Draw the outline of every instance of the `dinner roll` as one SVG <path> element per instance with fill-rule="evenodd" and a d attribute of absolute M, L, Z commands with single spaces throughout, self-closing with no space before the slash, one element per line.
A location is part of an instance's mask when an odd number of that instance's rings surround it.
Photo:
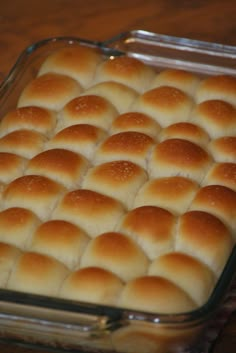
<path fill-rule="evenodd" d="M 0 138 L 0 152 L 7 152 L 17 154 L 25 158 L 31 158 L 38 153 L 42 151 L 46 142 L 46 137 L 38 132 L 29 130 L 17 130 L 5 135 Z"/>
<path fill-rule="evenodd" d="M 47 73 L 53 72 L 59 74 L 66 75 L 78 81 L 82 87 L 87 87 L 93 81 L 94 75 L 98 65 L 102 60 L 102 56 L 100 52 L 93 48 L 86 46 L 80 45 L 75 46 L 70 46 L 63 48 L 59 49 L 48 56 L 44 61 L 39 70 L 38 75 L 40 76 Z"/>
<path fill-rule="evenodd" d="M 176 222 L 176 217 L 168 211 L 162 208 L 157 207 L 153 206 L 143 206 L 130 210 L 123 218 L 120 225 L 118 226 L 118 230 L 123 233 L 131 237 L 143 250 L 151 260 L 155 259 L 158 256 L 163 253 L 169 252 L 174 246 L 174 238 Z"/>
<path fill-rule="evenodd" d="M 227 137 L 222 137 L 211 141 L 208 147 L 211 154 L 216 162 L 227 162 L 232 163 L 236 162 L 236 136 L 225 136 Z"/>
<path fill-rule="evenodd" d="M 32 241 L 30 245 L 30 250 L 36 252 L 48 255 L 58 260 L 66 265 L 70 270 L 78 266 L 81 256 L 84 251 L 89 240 L 88 236 L 79 228 L 75 225 L 69 222 L 62 220 L 50 220 L 41 224 L 40 224 L 33 234 Z"/>
<path fill-rule="evenodd" d="M 160 127 L 158 123 L 153 119 L 147 115 L 139 112 L 135 112 L 131 111 L 132 112 L 128 112 L 118 115 L 117 117 L 113 122 L 111 126 L 111 133 L 113 134 L 121 132 L 130 131 L 134 131 L 141 132 L 151 137 L 155 140 L 157 139 L 160 129 Z"/>
<path fill-rule="evenodd" d="M 133 203 L 134 198 L 136 194 L 139 189 L 147 180 L 147 174 L 144 169 L 137 165 L 129 161 L 120 160 L 122 161 L 114 161 L 101 164 L 90 169 L 89 170 L 84 179 L 82 184 L 83 188 L 90 189 L 102 193 L 106 195 L 114 198 L 118 200 L 124 204 L 126 208 L 131 208 Z"/>
<path fill-rule="evenodd" d="M 15 265 L 10 275 L 7 285 L 7 289 L 14 290 L 27 293 L 32 293 L 40 295 L 57 296 L 62 283 L 65 278 L 69 272 L 67 268 L 63 264 L 56 260 L 50 257 L 45 255 L 32 252 L 26 252 L 21 255 Z"/>
<path fill-rule="evenodd" d="M 12 270 L 18 258 L 21 254 L 22 253 L 20 249 L 12 245 L 8 244 L 4 242 L 0 242 L 0 286 L 1 288 L 5 288 L 9 277 Z"/>
<path fill-rule="evenodd" d="M 186 292 L 172 282 L 165 278 L 158 276 L 142 276 L 129 281 L 125 286 L 120 297 L 119 305 L 130 310 L 137 310 L 147 312 L 162 314 L 162 313 L 169 314 L 174 314 L 186 312 L 196 309 L 196 305 Z"/>
<path fill-rule="evenodd" d="M 97 267 L 87 267 L 78 270 L 69 274 L 69 275 L 65 280 L 60 290 L 60 296 L 67 299 L 81 301 L 89 303 L 101 304 L 110 305 L 115 305 L 121 291 L 123 287 L 123 283 L 120 278 L 113 273 L 107 270 Z"/>
<path fill-rule="evenodd" d="M 236 133 L 236 109 L 230 104 L 224 101 L 218 100 L 208 100 L 196 105 L 196 106 L 192 113 L 190 121 L 199 126 L 203 128 L 209 135 L 213 139 L 220 138 L 218 137 L 228 136 Z"/>
<path fill-rule="evenodd" d="M 151 178 L 157 178 L 175 176 L 181 176 L 189 178 L 196 181 L 196 182 L 200 183 L 205 175 L 211 164 L 212 159 L 205 149 L 198 145 L 194 143 L 187 140 L 177 138 L 173 138 L 161 142 L 155 146 L 151 155 L 149 163 L 149 173 Z"/>
<path fill-rule="evenodd" d="M 31 241 L 33 233 L 37 227 L 40 223 L 39 218 L 31 211 L 25 208 L 19 207 L 11 207 L 0 212 L 0 242 L 4 242 L 15 246 L 21 249 L 26 249 Z"/>
<path fill-rule="evenodd" d="M 4 208 L 17 207 L 22 207 L 22 201 L 25 208 L 27 208 L 36 214 L 40 219 L 45 220 L 49 218 L 52 211 L 62 194 L 65 190 L 61 184 L 57 183 L 46 177 L 37 175 L 26 175 L 18 178 L 14 180 L 9 184 L 6 187 L 3 193 L 3 198 Z"/>
<path fill-rule="evenodd" d="M 145 274 L 149 264 L 148 258 L 138 245 L 132 239 L 121 233 L 117 232 L 107 232 L 100 235 L 90 241 L 81 259 L 81 268 L 92 266 L 100 267 L 112 272 L 124 281 L 126 281 Z"/>
<path fill-rule="evenodd" d="M 27 159 L 24 158 L 14 153 L 4 152 L 0 152 L 0 181 L 4 183 L 8 183 L 12 181 L 14 179 L 22 175 L 26 167 L 27 163 Z"/>
<path fill-rule="evenodd" d="M 107 130 L 110 126 L 115 117 L 119 114 L 118 113 L 113 105 L 109 101 L 102 97 L 97 95 L 82 95 L 71 100 L 64 107 L 60 115 L 60 121 L 59 128 L 61 129 L 71 125 L 80 124 L 89 124 Z"/>
<path fill-rule="evenodd" d="M 105 139 L 97 149 L 95 156 L 95 163 L 98 164 L 118 160 L 126 160 L 135 163 L 143 168 L 146 168 L 148 158 L 152 148 L 154 147 L 154 140 L 149 136 L 141 132 L 131 131 L 125 131 L 112 135 Z"/>
<path fill-rule="evenodd" d="M 146 90 L 154 76 L 154 70 L 150 66 L 146 65 L 140 60 L 132 57 L 126 56 L 119 56 L 106 60 L 99 66 L 95 76 L 95 82 L 113 81 L 121 83 L 133 89 L 138 92 L 142 92 Z"/>
<path fill-rule="evenodd" d="M 35 106 L 26 106 L 28 107 L 17 108 L 10 111 L 2 118 L 0 125 L 0 136 L 4 135 L 16 130 L 20 130 L 24 129 L 36 131 L 47 136 L 52 132 L 55 127 L 56 123 L 56 115 L 53 111 Z"/>
<path fill-rule="evenodd" d="M 59 183 L 63 184 L 66 187 L 75 187 L 79 185 L 88 167 L 88 162 L 83 156 L 79 154 L 65 149 L 56 148 L 44 151 L 34 157 L 30 160 L 26 169 L 25 174 L 35 174 L 44 176 L 52 179 Z"/>
<path fill-rule="evenodd" d="M 236 191 L 236 163 L 228 163 L 224 162 L 226 163 L 214 163 L 206 175 L 206 176 L 203 181 L 203 186 L 208 185 L 212 185 L 217 184 L 225 186 L 230 188 L 235 191 Z"/>
<path fill-rule="evenodd" d="M 48 109 L 55 111 L 58 111 L 62 109 L 64 105 L 77 96 L 81 93 L 82 89 L 78 82 L 71 78 L 67 76 L 59 74 L 52 73 L 48 73 L 43 75 L 36 78 L 29 82 L 23 90 L 19 98 L 18 103 L 18 107 L 32 106 L 33 105 Z"/>
<path fill-rule="evenodd" d="M 167 279 L 185 291 L 199 307 L 206 303 L 214 287 L 215 279 L 211 270 L 205 265 L 200 261 L 186 254 L 179 252 L 172 252 L 160 256 L 154 260 L 151 264 L 149 268 L 149 275 L 154 276 L 161 276 Z"/>
<path fill-rule="evenodd" d="M 181 121 L 185 121 L 189 120 L 190 113 L 193 105 L 193 103 L 190 97 L 180 90 L 176 88 L 167 86 L 162 86 L 148 91 L 139 96 L 132 107 L 132 110 L 138 111 L 148 115 L 158 122 L 161 127 L 165 127 L 171 124 L 176 123 Z"/>
<path fill-rule="evenodd" d="M 134 207 L 138 207 L 142 206 L 149 205 L 160 207 L 165 209 L 176 214 L 180 214 L 186 211 L 188 208 L 195 195 L 195 194 L 199 187 L 197 183 L 190 179 L 183 177 L 179 176 L 170 177 L 153 179 L 148 181 L 142 186 L 138 192 L 134 201 Z"/>
<path fill-rule="evenodd" d="M 76 190 L 73 190 L 67 193 L 59 203 L 52 215 L 52 219 L 59 219 L 66 220 L 75 224 L 78 226 L 90 236 L 95 237 L 101 233 L 113 230 L 125 211 L 122 205 L 114 199 L 110 197 L 94 191 L 83 189 Z"/>
<path fill-rule="evenodd" d="M 218 277 L 221 273 L 231 252 L 233 245 L 232 235 L 226 226 L 216 217 L 209 213 L 202 211 L 188 211 L 180 216 L 177 230 L 176 241 L 176 251 L 184 252 L 198 259 L 208 266 L 215 274 Z"/>
<path fill-rule="evenodd" d="M 209 77 L 202 81 L 198 88 L 196 92 L 195 98 L 198 103 L 208 100 L 214 99 L 218 99 L 223 100 L 231 104 L 235 105 L 236 97 L 236 77 L 230 76 L 232 75 L 220 74 L 222 75 L 217 75 Z"/>

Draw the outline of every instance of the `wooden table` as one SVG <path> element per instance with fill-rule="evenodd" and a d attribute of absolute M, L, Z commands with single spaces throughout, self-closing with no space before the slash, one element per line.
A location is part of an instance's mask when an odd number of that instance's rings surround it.
<path fill-rule="evenodd" d="M 13 65 L 19 54 L 25 47 L 34 42 L 48 37 L 61 36 L 75 36 L 95 40 L 105 40 L 123 31 L 135 29 L 141 29 L 159 33 L 227 44 L 236 45 L 236 0 L 190 0 L 177 1 L 173 0 L 105 0 L 101 1 L 93 0 L 49 0 L 32 1 L 28 0 L 15 0 L 13 1 L 2 1 L 0 13 L 0 78 L 4 77 Z M 236 314 L 233 314 L 221 336 L 219 337 L 213 353 L 234 353 L 236 349 Z M 31 353 L 32 349 L 16 348 L 6 344 L 0 346 L 0 353 Z"/>

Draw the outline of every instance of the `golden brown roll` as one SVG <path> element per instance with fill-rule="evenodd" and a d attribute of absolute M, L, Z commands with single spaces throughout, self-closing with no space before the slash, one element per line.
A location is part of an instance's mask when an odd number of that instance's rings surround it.
<path fill-rule="evenodd" d="M 179 252 L 172 252 L 160 256 L 153 261 L 150 266 L 148 271 L 149 275 L 154 276 L 159 276 L 163 277 L 167 279 L 185 291 L 192 299 L 195 303 L 199 306 L 203 305 L 208 299 L 214 287 L 215 279 L 212 271 L 205 265 L 200 261 L 193 257 L 183 253 Z"/>
<path fill-rule="evenodd" d="M 181 122 L 174 124 L 170 125 L 162 130 L 159 136 L 159 140 L 162 141 L 169 139 L 176 138 L 187 140 L 203 147 L 207 145 L 209 142 L 209 136 L 204 129 L 195 124 L 193 124 L 189 122 Z"/>
<path fill-rule="evenodd" d="M 26 175 L 33 174 L 41 175 L 52 179 L 68 188 L 73 187 L 78 187 L 88 167 L 88 162 L 83 156 L 79 154 L 65 149 L 56 148 L 44 151 L 32 158 L 29 162 L 25 172 Z"/>
<path fill-rule="evenodd" d="M 211 154 L 216 162 L 225 162 L 234 163 L 236 160 L 236 136 L 226 136 L 211 141 L 208 147 Z"/>
<path fill-rule="evenodd" d="M 56 260 L 50 257 L 45 255 L 32 252 L 27 252 L 22 254 L 18 259 L 10 275 L 7 285 L 7 289 L 19 291 L 27 293 L 32 293 L 40 295 L 57 296 L 62 283 L 66 276 L 68 275 L 69 271 L 63 264 Z"/>
<path fill-rule="evenodd" d="M 112 135 L 105 139 L 97 149 L 96 153 L 94 158 L 95 164 L 99 164 L 113 161 L 118 160 L 126 160 L 135 163 L 145 169 L 147 166 L 147 161 L 151 151 L 154 146 L 154 140 L 150 136 L 145 134 L 141 132 L 131 131 L 125 131 Z"/>
<path fill-rule="evenodd" d="M 21 156 L 25 158 L 31 158 L 38 153 L 42 151 L 46 142 L 46 137 L 38 132 L 30 130 L 17 130 L 5 135 L 0 138 L 0 151 L 3 152 L 16 153 Z"/>
<path fill-rule="evenodd" d="M 199 126 L 203 128 L 209 135 L 213 139 L 225 136 L 229 136 L 236 133 L 236 109 L 230 104 L 224 101 L 218 100 L 207 100 L 197 105 L 193 111 L 191 117 L 190 121 Z"/>
<path fill-rule="evenodd" d="M 51 213 L 59 199 L 65 191 L 64 187 L 60 184 L 46 177 L 37 175 L 25 175 L 14 180 L 9 184 L 6 187 L 3 193 L 3 202 L 4 208 L 17 207 L 22 207 L 22 201 L 24 206 L 24 207 L 30 210 L 36 214 L 40 219 L 45 220 L 50 217 Z"/>
<path fill-rule="evenodd" d="M 98 68 L 95 77 L 95 82 L 113 81 L 121 83 L 133 89 L 138 92 L 142 92 L 146 90 L 154 76 L 154 71 L 150 66 L 146 65 L 140 60 L 132 57 L 126 56 L 120 56 L 104 61 Z"/>
<path fill-rule="evenodd" d="M 224 162 L 226 163 L 215 163 L 212 165 L 203 181 L 203 186 L 208 185 L 212 185 L 216 184 L 225 186 L 230 188 L 235 191 L 236 191 L 236 163 L 228 163 Z"/>
<path fill-rule="evenodd" d="M 106 136 L 105 131 L 95 126 L 87 124 L 76 124 L 63 129 L 57 133 L 50 139 L 46 145 L 47 148 L 63 148 L 81 154 L 90 160 L 93 158 L 94 151 L 97 146 Z"/>
<path fill-rule="evenodd" d="M 0 152 L 0 181 L 4 183 L 8 183 L 12 181 L 14 179 L 20 176 L 21 176 L 25 169 L 27 164 L 27 159 L 24 158 L 16 154 L 7 152 Z"/>
<path fill-rule="evenodd" d="M 130 131 L 134 131 L 141 132 L 151 137 L 155 140 L 157 139 L 160 130 L 160 126 L 157 122 L 147 115 L 139 112 L 125 112 L 127 113 L 120 114 L 113 122 L 111 128 L 111 133 L 113 134 L 121 132 Z"/>
<path fill-rule="evenodd" d="M 60 124 L 57 126 L 61 129 L 72 125 L 79 124 L 89 124 L 103 129 L 108 130 L 112 122 L 118 114 L 117 110 L 115 108 L 109 101 L 102 97 L 97 95 L 82 95 L 71 100 L 64 107 L 60 115 Z"/>
<path fill-rule="evenodd" d="M 111 272 L 107 270 L 97 267 L 86 267 L 88 268 L 83 268 L 71 273 L 65 280 L 60 290 L 60 296 L 67 299 L 72 300 L 76 300 L 96 304 L 115 305 L 121 291 L 123 287 L 123 283 L 120 278 Z"/>
<path fill-rule="evenodd" d="M 197 90 L 195 96 L 198 103 L 208 100 L 215 99 L 223 100 L 231 104 L 235 105 L 236 97 L 236 77 L 234 77 L 230 75 L 220 74 L 222 75 L 216 75 L 211 77 L 207 77 L 206 79 L 202 81 Z"/>
<path fill-rule="evenodd" d="M 164 141 L 156 145 L 151 155 L 149 163 L 149 173 L 151 178 L 157 178 L 175 176 L 181 176 L 189 178 L 196 181 L 196 182 L 200 183 L 207 171 L 210 167 L 212 160 L 210 156 L 205 149 L 198 145 L 192 142 L 183 139 L 173 138 Z"/>
<path fill-rule="evenodd" d="M 0 136 L 5 135 L 13 131 L 18 130 L 31 130 L 36 131 L 47 136 L 52 132 L 55 127 L 56 123 L 56 114 L 50 110 L 42 108 L 35 106 L 26 106 L 28 107 L 17 108 L 10 111 L 2 118 L 0 125 Z"/>
<path fill-rule="evenodd" d="M 67 266 L 71 270 L 79 265 L 80 258 L 84 251 L 89 240 L 88 236 L 79 228 L 72 223 L 62 220 L 50 220 L 39 225 L 32 236 L 32 240 L 30 246 L 30 250 L 36 252 L 48 255 L 58 260 Z"/>
<path fill-rule="evenodd" d="M 134 203 L 134 207 L 137 207 L 149 205 L 160 207 L 165 209 L 176 214 L 180 214 L 186 211 L 188 208 L 195 195 L 195 194 L 199 187 L 197 183 L 190 179 L 184 177 L 178 176 L 173 176 L 175 177 L 170 177 L 153 179 L 148 181 L 141 187 L 136 196 Z"/>
<path fill-rule="evenodd" d="M 161 127 L 166 127 L 171 124 L 183 121 L 189 120 L 191 110 L 193 106 L 192 99 L 179 89 L 173 87 L 165 86 L 155 88 L 144 93 L 137 99 L 132 108 L 132 110 L 138 111 L 148 115 L 158 122 Z"/>
<path fill-rule="evenodd" d="M 231 233 L 221 220 L 209 213 L 202 211 L 189 211 L 180 216 L 179 221 L 176 238 L 176 251 L 184 252 L 198 259 L 208 266 L 218 277 L 221 273 L 231 252 L 233 245 L 233 241 Z"/>
<path fill-rule="evenodd" d="M 191 210 L 202 210 L 210 213 L 221 219 L 228 227 L 232 229 L 234 235 L 236 231 L 236 192 L 229 188 L 221 185 L 209 185 L 199 189 L 194 198 L 190 207 Z"/>
<path fill-rule="evenodd" d="M 86 189 L 90 189 L 104 194 L 108 196 L 112 197 L 118 200 L 124 204 L 126 208 L 131 208 L 133 203 L 134 198 L 136 194 L 139 189 L 147 180 L 147 174 L 144 169 L 137 165 L 129 161 L 120 160 L 122 161 L 115 161 L 104 163 L 89 169 L 83 181 L 82 187 Z"/>
<path fill-rule="evenodd" d="M 157 207 L 153 206 L 143 206 L 130 210 L 123 218 L 120 224 L 117 229 L 124 234 L 125 234 L 132 238 L 143 250 L 151 260 L 155 259 L 159 255 L 170 251 L 174 246 L 174 238 L 176 222 L 176 217 L 168 211 L 162 208 Z"/>
<path fill-rule="evenodd" d="M 114 199 L 94 191 L 83 189 L 76 190 L 73 190 L 65 194 L 65 195 L 52 214 L 52 218 L 66 220 L 75 224 L 85 231 L 89 236 L 94 237 L 101 233 L 113 230 L 125 211 L 122 205 Z"/>
<path fill-rule="evenodd" d="M 138 245 L 130 238 L 119 232 L 107 232 L 100 235 L 92 240 L 88 245 L 81 259 L 81 266 L 82 268 L 91 266 L 100 267 L 112 272 L 124 281 L 126 281 L 145 274 L 149 264 L 148 258 Z"/>
<path fill-rule="evenodd" d="M 200 82 L 200 80 L 199 76 L 191 72 L 181 69 L 164 69 L 157 73 L 155 77 L 151 83 L 151 88 L 155 88 L 163 86 L 169 86 L 177 88 L 181 90 L 190 96 L 194 96 L 194 94 Z"/>
<path fill-rule="evenodd" d="M 36 78 L 29 82 L 23 90 L 19 98 L 18 103 L 18 107 L 36 106 L 52 110 L 57 111 L 61 110 L 65 104 L 67 104 L 71 100 L 76 97 L 81 93 L 82 89 L 78 82 L 71 78 L 67 76 L 59 74 L 52 73 L 48 73 L 43 75 Z"/>
<path fill-rule="evenodd" d="M 154 313 L 158 313 L 173 314 L 187 312 L 196 309 L 196 305 L 186 292 L 172 282 L 164 278 L 157 276 L 143 276 L 134 279 L 126 284 L 121 294 L 119 304 L 122 307 L 132 310 L 136 310 Z"/>
<path fill-rule="evenodd" d="M 22 253 L 20 249 L 12 245 L 2 242 L 0 242 L 0 286 L 1 288 L 5 288 L 9 277 L 12 270 L 18 258 Z"/>
<path fill-rule="evenodd" d="M 27 249 L 31 241 L 33 233 L 38 226 L 39 226 L 40 222 L 39 218 L 31 211 L 25 208 L 19 207 L 13 207 L 0 211 L 0 241 L 11 244 L 21 249 Z"/>
<path fill-rule="evenodd" d="M 106 99 L 111 102 L 118 112 L 121 113 L 128 111 L 137 97 L 138 95 L 136 91 L 130 87 L 124 84 L 114 81 L 106 81 L 93 85 L 86 90 L 83 94 L 88 95 L 97 95 L 102 97 Z"/>
<path fill-rule="evenodd" d="M 41 66 L 38 75 L 42 75 L 46 73 L 53 72 L 59 74 L 66 75 L 76 80 L 80 83 L 82 87 L 87 87 L 92 81 L 98 64 L 102 61 L 102 57 L 101 53 L 97 50 L 87 46 L 79 45 L 78 46 L 74 46 L 62 48 L 54 52 L 47 57 Z"/>

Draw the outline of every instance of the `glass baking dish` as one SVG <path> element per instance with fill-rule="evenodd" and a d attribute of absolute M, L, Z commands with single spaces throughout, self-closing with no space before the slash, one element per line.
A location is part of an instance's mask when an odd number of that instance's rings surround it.
<path fill-rule="evenodd" d="M 197 352 L 201 344 L 201 338 L 210 321 L 220 310 L 234 277 L 236 266 L 236 245 L 211 296 L 205 305 L 194 311 L 182 314 L 153 314 L 137 311 L 70 301 L 43 296 L 39 296 L 0 289 L 0 340 L 28 346 L 45 347 L 53 351 L 88 352 L 157 353 L 186 352 L 191 350 Z M 48 55 L 58 49 L 69 46 L 83 45 L 99 49 L 105 57 L 113 57 L 125 54 L 137 58 L 154 67 L 157 71 L 166 68 L 183 68 L 204 76 L 222 73 L 236 75 L 236 47 L 166 36 L 138 30 L 122 34 L 103 42 L 97 42 L 76 38 L 58 38 L 46 39 L 30 46 L 22 53 L 14 66 L 0 87 L 0 117 L 4 116 L 6 112 L 15 107 L 18 98 L 23 88 L 36 74 L 41 64 Z"/>

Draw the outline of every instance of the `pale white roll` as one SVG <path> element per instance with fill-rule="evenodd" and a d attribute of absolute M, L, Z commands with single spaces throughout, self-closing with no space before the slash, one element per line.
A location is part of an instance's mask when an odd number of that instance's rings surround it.
<path fill-rule="evenodd" d="M 17 106 L 20 107 L 32 106 L 37 106 L 55 111 L 61 110 L 65 104 L 66 104 L 71 100 L 76 97 L 81 93 L 82 89 L 79 83 L 73 79 L 67 76 L 53 73 L 48 73 L 41 76 L 35 78 L 26 85 L 21 94 L 19 98 Z"/>
<path fill-rule="evenodd" d="M 216 162 L 227 162 L 232 163 L 236 162 L 236 136 L 225 136 L 227 137 L 222 137 L 211 141 L 208 147 L 209 151 L 213 157 Z"/>
<path fill-rule="evenodd" d="M 0 138 L 0 148 L 1 152 L 5 152 L 14 153 L 19 155 L 25 158 L 31 158 L 38 153 L 42 151 L 47 140 L 45 136 L 35 131 L 29 130 L 17 130 L 5 135 Z"/>
<path fill-rule="evenodd" d="M 60 261 L 66 265 L 71 270 L 79 265 L 80 258 L 84 251 L 86 247 L 89 240 L 88 236 L 79 228 L 72 223 L 62 220 L 50 220 L 39 225 L 32 236 L 32 240 L 30 246 L 30 250 L 36 252 L 48 255 Z"/>
<path fill-rule="evenodd" d="M 130 238 L 119 232 L 107 232 L 100 235 L 90 241 L 81 259 L 81 268 L 92 266 L 100 267 L 112 272 L 124 281 L 128 281 L 136 277 L 146 274 L 149 263 L 149 261 L 147 257 L 140 247 Z"/>
<path fill-rule="evenodd" d="M 224 101 L 218 100 L 208 100 L 196 105 L 196 106 L 192 113 L 190 121 L 195 124 L 203 128 L 209 135 L 213 139 L 225 136 L 229 136 L 236 133 L 236 109 L 230 104 Z"/>
<path fill-rule="evenodd" d="M 63 129 L 57 133 L 50 139 L 46 145 L 47 149 L 54 148 L 63 148 L 74 152 L 79 153 L 89 160 L 93 158 L 94 151 L 97 146 L 106 136 L 105 131 L 95 126 L 87 124 L 76 124 Z"/>
<path fill-rule="evenodd" d="M 31 293 L 41 295 L 54 296 L 58 296 L 58 291 L 61 286 L 64 279 L 68 275 L 69 271 L 62 263 L 48 256 L 42 254 L 31 252 L 24 252 L 18 259 L 10 275 L 7 285 L 7 289 L 14 290 L 26 293 Z"/>
<path fill-rule="evenodd" d="M 154 260 L 151 264 L 148 271 L 149 275 L 154 276 L 161 276 L 169 280 L 176 285 L 183 289 L 193 300 L 198 306 L 200 306 L 206 303 L 213 289 L 215 282 L 215 278 L 212 271 L 205 265 L 200 261 L 190 255 L 179 252 L 170 252 L 159 257 Z"/>
<path fill-rule="evenodd" d="M 124 84 L 118 82 L 112 81 L 106 81 L 93 85 L 86 90 L 83 94 L 90 95 L 97 95 L 102 97 L 106 99 L 112 103 L 119 113 L 122 113 L 128 111 L 138 95 L 136 91 L 130 87 Z"/>
<path fill-rule="evenodd" d="M 87 170 L 89 164 L 87 160 L 81 155 L 77 153 L 64 149 L 58 148 L 50 149 L 42 152 L 33 157 L 29 162 L 25 172 L 26 175 L 33 174 L 41 175 L 52 179 L 68 188 L 77 187 L 79 186 L 84 175 Z"/>
<path fill-rule="evenodd" d="M 210 213 L 221 219 L 228 227 L 232 229 L 232 234 L 236 234 L 236 192 L 229 188 L 221 185 L 209 185 L 199 189 L 194 198 L 190 207 L 191 210 L 202 210 Z"/>
<path fill-rule="evenodd" d="M 38 73 L 39 76 L 44 75 L 42 74 L 53 72 L 59 74 L 67 75 L 76 80 L 80 83 L 82 87 L 86 87 L 91 84 L 98 64 L 102 61 L 102 56 L 100 52 L 96 49 L 86 46 L 80 45 L 75 46 L 69 46 L 58 50 L 49 55 L 44 61 L 41 66 Z"/>
<path fill-rule="evenodd" d="M 119 115 L 113 122 L 111 128 L 111 133 L 113 134 L 126 131 L 134 131 L 141 132 L 151 137 L 155 140 L 157 139 L 160 129 L 160 127 L 158 123 L 153 119 L 147 115 L 139 112 L 135 112 L 131 111 L 132 112 L 127 112 Z"/>
<path fill-rule="evenodd" d="M 138 92 L 143 92 L 149 87 L 150 83 L 154 76 L 154 70 L 149 66 L 144 63 L 140 60 L 132 57 L 126 56 L 118 56 L 105 61 L 99 66 L 95 76 L 95 83 L 107 81 L 113 81 L 118 82 L 124 84 Z"/>
<path fill-rule="evenodd" d="M 98 267 L 87 267 L 78 270 L 69 274 L 69 275 L 65 280 L 60 290 L 60 297 L 72 300 L 80 301 L 89 303 L 109 305 L 116 305 L 117 300 L 123 288 L 123 283 L 121 279 L 117 276 L 108 270 L 103 269 Z"/>
<path fill-rule="evenodd" d="M 3 193 L 3 198 L 4 208 L 17 207 L 22 207 L 22 203 L 26 209 L 28 209 L 35 213 L 40 219 L 45 220 L 50 217 L 51 213 L 59 199 L 65 191 L 65 188 L 60 184 L 50 179 L 43 176 L 35 175 L 25 175 L 14 180 L 9 184 L 6 187 Z"/>
<path fill-rule="evenodd" d="M 233 241 L 232 236 L 229 230 L 220 219 L 209 213 L 202 211 L 190 211 L 180 216 L 179 221 L 176 238 L 176 251 L 184 252 L 198 259 L 208 266 L 218 278 L 221 273 L 228 259 L 233 247 Z"/>
<path fill-rule="evenodd" d="M 9 277 L 12 270 L 18 258 L 22 253 L 20 249 L 12 245 L 2 242 L 0 242 L 0 286 L 1 288 L 5 288 Z"/>
<path fill-rule="evenodd" d="M 117 229 L 121 232 L 131 237 L 144 251 L 151 260 L 155 259 L 159 255 L 170 251 L 174 246 L 174 238 L 176 222 L 176 217 L 168 211 L 162 208 L 157 207 L 153 206 L 143 206 L 130 210 L 123 218 L 120 224 Z"/>
<path fill-rule="evenodd" d="M 90 189 L 104 194 L 108 196 L 112 197 L 118 200 L 124 204 L 127 209 L 131 208 L 136 194 L 142 185 L 146 182 L 148 177 L 146 171 L 138 165 L 128 161 L 120 160 L 122 161 L 116 161 L 104 163 L 89 169 L 83 181 L 82 187 L 86 189 Z"/>
<path fill-rule="evenodd" d="M 0 211 L 0 241 L 11 244 L 21 249 L 27 249 L 31 241 L 35 229 L 39 226 L 40 222 L 39 218 L 31 211 L 25 208 L 19 207 L 13 207 Z"/>
<path fill-rule="evenodd" d="M 17 108 L 8 112 L 3 118 L 0 124 L 0 135 L 2 136 L 16 130 L 20 130 L 25 129 L 36 131 L 47 136 L 51 134 L 51 133 L 55 127 L 56 123 L 56 115 L 53 111 L 35 106 L 26 106 L 28 107 Z"/>
<path fill-rule="evenodd" d="M 52 215 L 52 219 L 59 219 L 66 220 L 75 224 L 92 237 L 96 237 L 98 234 L 109 231 L 114 230 L 116 225 L 125 212 L 124 208 L 119 202 L 112 198 L 91 190 L 80 189 L 76 190 L 73 190 L 67 193 L 59 203 Z"/>
<path fill-rule="evenodd" d="M 152 179 L 146 182 L 138 192 L 135 199 L 134 203 L 134 207 L 137 207 L 150 205 L 160 207 L 165 209 L 176 214 L 180 214 L 186 211 L 191 203 L 199 187 L 197 183 L 190 179 L 178 176 L 174 177 Z"/>
<path fill-rule="evenodd" d="M 198 103 L 208 100 L 215 99 L 223 100 L 233 105 L 235 105 L 236 97 L 236 77 L 231 76 L 231 75 L 222 74 L 206 78 L 207 79 L 203 80 L 196 91 L 195 98 Z"/>
<path fill-rule="evenodd" d="M 141 167 L 146 169 L 149 156 L 154 145 L 154 140 L 150 136 L 145 134 L 141 132 L 131 131 L 125 131 L 110 136 L 105 139 L 97 149 L 94 158 L 94 163 L 99 164 L 117 160 L 126 160 L 135 163 Z"/>
<path fill-rule="evenodd" d="M 148 115 L 158 122 L 161 127 L 166 127 L 171 124 L 183 121 L 188 121 L 190 116 L 191 111 L 193 106 L 193 100 L 182 91 L 176 88 L 168 86 L 162 86 L 148 91 L 139 96 L 132 107 L 132 110 L 138 111 Z"/>
<path fill-rule="evenodd" d="M 114 106 L 106 99 L 100 96 L 96 95 L 82 95 L 71 100 L 66 104 L 61 112 L 60 117 L 60 122 L 58 128 L 62 129 L 69 126 L 77 124 L 90 124 L 108 131 L 112 122 L 118 114 L 118 113 Z"/>
<path fill-rule="evenodd" d="M 12 181 L 14 179 L 22 175 L 27 165 L 27 159 L 18 155 L 14 153 L 4 152 L 0 152 L 0 181 L 4 183 L 8 183 Z"/>
<path fill-rule="evenodd" d="M 178 122 L 180 123 L 173 124 L 163 129 L 159 135 L 159 140 L 162 141 L 169 139 L 175 138 L 184 139 L 199 145 L 203 147 L 207 145 L 208 144 L 210 139 L 209 136 L 204 129 L 197 125 L 189 122 Z"/>
<path fill-rule="evenodd" d="M 124 288 L 121 294 L 119 302 L 119 307 L 136 310 L 153 313 L 168 314 L 174 314 L 188 312 L 197 308 L 197 306 L 185 291 L 167 279 L 159 276 L 142 276 L 129 281 Z"/>
<path fill-rule="evenodd" d="M 212 165 L 203 181 L 203 186 L 208 185 L 212 185 L 216 184 L 225 186 L 230 188 L 235 191 L 236 191 L 236 162 L 234 163 L 223 163 L 218 162 L 220 163 L 215 163 Z"/>
<path fill-rule="evenodd" d="M 185 70 L 181 69 L 163 69 L 161 72 L 157 73 L 155 77 L 151 83 L 151 87 L 149 88 L 156 88 L 162 86 L 169 86 L 177 88 L 181 90 L 190 96 L 194 96 L 194 94 L 200 82 L 200 80 L 199 76 L 195 75 L 195 74 Z"/>

